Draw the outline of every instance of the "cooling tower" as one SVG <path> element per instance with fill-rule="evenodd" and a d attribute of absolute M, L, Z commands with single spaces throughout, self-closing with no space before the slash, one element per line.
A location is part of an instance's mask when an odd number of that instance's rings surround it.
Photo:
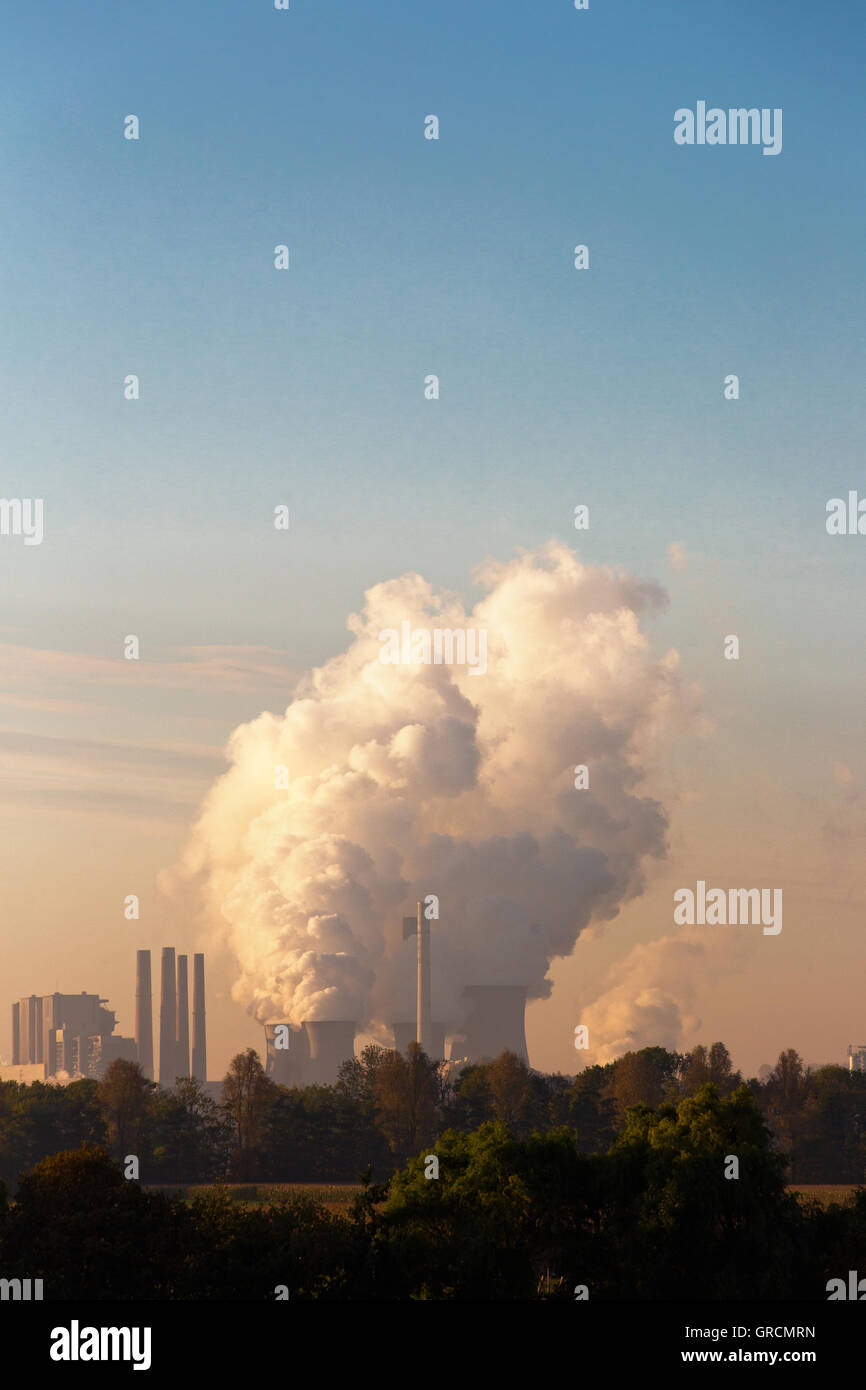
<path fill-rule="evenodd" d="M 177 1075 L 176 1063 L 177 1013 L 175 955 L 174 948 L 162 948 L 161 971 L 160 1045 L 159 1054 L 159 1085 L 167 1088 L 173 1086 Z"/>
<path fill-rule="evenodd" d="M 137 955 L 135 1036 L 139 1066 L 147 1078 L 152 1080 L 154 1076 L 153 1057 L 152 987 L 151 968 L 151 954 L 149 950 L 138 950 Z"/>
<path fill-rule="evenodd" d="M 190 1075 L 189 1037 L 188 963 L 188 956 L 183 954 L 177 957 L 177 1021 L 176 1058 L 177 1076 L 187 1077 Z"/>
<path fill-rule="evenodd" d="M 287 1086 L 298 1086 L 304 1084 L 306 1067 L 309 1055 L 308 1037 L 302 1028 L 280 1021 L 274 1021 L 264 1024 L 266 1039 L 266 1073 L 275 1083 Z M 278 1045 L 277 1028 L 285 1028 L 288 1032 L 280 1034 L 280 1040 L 288 1042 L 288 1047 Z"/>
<path fill-rule="evenodd" d="M 207 1080 L 205 991 L 204 970 L 204 955 L 197 952 L 194 956 L 193 985 L 193 1029 L 192 1052 L 192 1076 L 203 1083 Z"/>
<path fill-rule="evenodd" d="M 409 1042 L 416 1040 L 417 1020 L 396 1022 L 392 1025 L 395 1049 L 403 1055 L 407 1054 Z M 433 1022 L 431 1026 L 432 1030 L 432 1040 L 431 1049 L 427 1054 L 436 1061 L 444 1059 L 445 1031 L 445 1024 Z"/>
<path fill-rule="evenodd" d="M 304 1071 L 304 1084 L 332 1085 L 336 1082 L 339 1069 L 345 1060 L 354 1058 L 354 1039 L 358 1024 L 347 1021 L 305 1021 L 303 1025 L 309 1048 L 309 1058 Z"/>
<path fill-rule="evenodd" d="M 529 1065 L 525 1036 L 524 1017 L 527 990 L 525 986 L 500 985 L 468 986 L 463 993 L 467 1011 L 462 1031 L 465 1041 L 460 1047 L 461 1054 L 472 1060 L 493 1059 L 506 1049 L 512 1052 Z"/>

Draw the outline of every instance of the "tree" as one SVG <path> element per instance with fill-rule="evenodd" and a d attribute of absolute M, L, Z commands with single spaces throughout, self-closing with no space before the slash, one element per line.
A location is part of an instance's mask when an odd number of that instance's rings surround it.
<path fill-rule="evenodd" d="M 254 1048 L 248 1048 L 245 1052 L 235 1056 L 224 1079 L 221 1107 L 230 1127 L 232 1149 L 229 1167 L 229 1176 L 242 1179 L 257 1177 L 260 1164 L 259 1152 L 266 1115 L 276 1096 L 277 1088 L 264 1071 L 258 1054 Z"/>
<path fill-rule="evenodd" d="M 449 1130 L 436 1142 L 435 1151 L 439 1161 L 439 1180 L 426 1180 L 424 1155 L 413 1158 L 391 1181 L 389 1199 L 381 1215 L 378 1237 L 380 1246 L 379 1279 L 392 1285 L 385 1295 L 429 1299 L 510 1298 L 531 1296 L 536 1280 L 525 1236 L 524 1219 L 530 1198 L 520 1167 L 521 1147 L 502 1122 L 493 1122 L 468 1135 Z"/>
<path fill-rule="evenodd" d="M 612 1195 L 619 1191 L 608 1220 L 608 1231 L 619 1247 L 619 1262 L 626 1273 L 617 1276 L 620 1297 L 699 1298 L 780 1298 L 790 1285 L 790 1268 L 796 1252 L 797 1199 L 786 1190 L 786 1159 L 772 1148 L 771 1137 L 752 1095 L 744 1085 L 724 1100 L 710 1083 L 693 1097 L 652 1110 L 640 1105 L 629 1109 L 626 1126 L 612 1147 Z M 738 1160 L 738 1177 L 726 1177 L 731 1155 Z"/>
<path fill-rule="evenodd" d="M 465 1131 L 471 1131 L 494 1119 L 494 1103 L 489 1081 L 489 1063 L 477 1063 L 464 1067 L 458 1075 L 453 1090 L 453 1098 L 446 1111 L 449 1126 Z"/>
<path fill-rule="evenodd" d="M 764 1096 L 768 1118 L 782 1148 L 789 1154 L 794 1153 L 801 1128 L 802 1109 L 807 1090 L 807 1073 L 802 1059 L 794 1049 L 787 1049 L 781 1053 L 764 1089 Z"/>
<path fill-rule="evenodd" d="M 615 1062 L 612 1089 L 618 1121 L 622 1122 L 628 1107 L 638 1104 L 656 1107 L 673 1094 L 675 1078 L 680 1068 L 680 1057 L 661 1047 L 648 1047 L 636 1052 L 627 1052 Z"/>
<path fill-rule="evenodd" d="M 122 1161 L 127 1154 L 138 1152 L 149 1097 L 155 1089 L 154 1083 L 148 1080 L 137 1063 L 124 1059 L 115 1059 L 108 1067 L 99 1083 L 98 1092 L 100 1106 L 107 1125 L 109 1148 L 114 1157 Z"/>
<path fill-rule="evenodd" d="M 187 1217 L 183 1204 L 173 1204 L 160 1193 L 146 1192 L 137 1181 L 127 1180 L 105 1150 L 84 1145 L 78 1151 L 57 1153 L 45 1159 L 20 1180 L 15 1204 L 10 1211 L 2 1254 L 4 1270 L 44 1279 L 46 1299 L 95 1299 L 134 1300 L 170 1297 L 178 1251 L 183 1249 Z"/>
<path fill-rule="evenodd" d="M 723 1096 L 729 1095 L 744 1082 L 739 1072 L 734 1072 L 729 1052 L 722 1042 L 714 1042 L 709 1049 L 699 1044 L 683 1057 L 680 1072 L 681 1087 L 684 1094 L 688 1096 L 694 1095 L 704 1085 L 709 1082 L 715 1085 Z"/>
<path fill-rule="evenodd" d="M 605 1153 L 613 1141 L 616 1131 L 616 1102 L 612 1093 L 615 1064 L 588 1066 L 575 1077 L 570 1091 L 567 1115 L 567 1122 L 577 1133 L 578 1145 L 582 1153 Z"/>
<path fill-rule="evenodd" d="M 386 1053 L 378 1066 L 375 1083 L 375 1096 L 377 1119 L 393 1153 L 403 1160 L 423 1146 L 431 1143 L 435 1132 L 438 1064 L 427 1056 L 416 1042 L 410 1042 L 406 1058 L 395 1051 Z"/>
<path fill-rule="evenodd" d="M 201 1082 L 191 1077 L 179 1078 L 173 1091 L 156 1091 L 150 1098 L 146 1130 L 153 1172 L 152 1180 L 177 1183 L 210 1181 L 225 1174 L 230 1152 L 230 1136 L 228 1122 L 218 1106 L 204 1091 Z"/>
<path fill-rule="evenodd" d="M 544 1122 L 547 1098 L 546 1089 L 535 1086 L 533 1075 L 523 1061 L 513 1052 L 505 1050 L 487 1067 L 487 1079 L 492 1099 L 495 1118 L 504 1122 L 515 1135 L 522 1136 Z"/>

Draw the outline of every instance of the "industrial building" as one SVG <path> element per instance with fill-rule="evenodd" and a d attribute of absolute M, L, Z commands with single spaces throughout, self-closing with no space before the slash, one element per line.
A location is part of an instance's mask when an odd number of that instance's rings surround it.
<path fill-rule="evenodd" d="M 473 985 L 466 988 L 463 993 L 466 1012 L 461 1036 L 452 1040 L 451 1060 L 481 1061 L 495 1059 L 504 1049 L 513 1053 L 529 1066 L 524 1023 L 527 989 L 521 985 Z"/>
<path fill-rule="evenodd" d="M 108 1001 L 93 993 L 30 995 L 12 1004 L 12 1060 L 10 1066 L 0 1066 L 0 1079 L 24 1082 L 102 1076 L 111 1062 L 119 1058 L 138 1062 L 147 1078 L 154 1078 L 151 960 L 150 951 L 139 950 L 136 965 L 136 1017 L 134 1038 L 115 1035 L 116 1014 L 105 1006 Z M 172 1087 L 177 1077 L 191 1075 L 206 1083 L 206 1060 L 204 956 L 196 953 L 193 966 L 193 998 L 192 1069 L 190 1065 L 190 1046 L 187 956 L 175 957 L 174 948 L 164 948 L 162 961 L 159 1084 Z"/>
<path fill-rule="evenodd" d="M 41 1080 L 64 1074 L 71 1077 L 99 1077 L 116 1057 L 137 1060 L 138 1054 L 134 1038 L 115 1035 L 116 1019 L 114 1012 L 104 1007 L 107 1001 L 99 996 L 83 992 L 77 995 L 55 994 L 43 996 L 32 995 L 21 999 L 12 1006 L 12 1066 L 0 1069 L 2 1080 Z M 26 1075 L 17 1076 L 18 1071 L 26 1071 Z"/>
<path fill-rule="evenodd" d="M 277 1021 L 265 1024 L 266 1046 L 266 1072 L 275 1082 L 285 1085 L 330 1085 L 336 1082 L 342 1062 L 354 1057 L 354 1045 L 357 1023 L 353 1021 L 305 1021 L 301 1027 L 284 1022 Z"/>
<path fill-rule="evenodd" d="M 417 1024 L 415 1020 L 396 1021 L 391 1025 L 394 1037 L 394 1048 L 403 1055 L 407 1055 L 409 1043 L 417 1040 Z M 425 1050 L 430 1057 L 436 1060 L 443 1060 L 445 1056 L 445 1046 L 446 1028 L 444 1023 L 432 1021 L 431 1025 L 432 1037 L 430 1048 Z"/>

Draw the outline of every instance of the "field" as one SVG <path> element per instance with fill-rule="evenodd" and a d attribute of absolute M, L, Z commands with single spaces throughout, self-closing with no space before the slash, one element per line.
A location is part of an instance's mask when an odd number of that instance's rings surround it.
<path fill-rule="evenodd" d="M 226 1184 L 194 1184 L 190 1185 L 158 1184 L 146 1185 L 149 1190 L 158 1191 L 189 1201 L 208 1192 L 223 1189 L 229 1194 L 232 1202 L 249 1207 L 265 1206 L 294 1195 L 309 1197 L 333 1213 L 348 1214 L 352 1198 L 363 1190 L 359 1184 L 347 1183 L 320 1184 L 316 1183 L 288 1183 Z M 849 1204 L 858 1188 L 850 1184 L 791 1184 L 789 1189 L 805 1200 L 814 1199 L 826 1208 L 832 1203 Z"/>
<path fill-rule="evenodd" d="M 790 1185 L 789 1189 L 805 1199 L 816 1199 L 824 1208 L 833 1203 L 844 1205 L 849 1204 L 858 1188 L 856 1185 L 844 1184 L 808 1184 L 804 1185 Z"/>

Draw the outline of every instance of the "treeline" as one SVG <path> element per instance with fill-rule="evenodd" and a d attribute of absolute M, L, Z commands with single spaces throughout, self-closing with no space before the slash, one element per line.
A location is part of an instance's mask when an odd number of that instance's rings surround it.
<path fill-rule="evenodd" d="M 848 1270 L 862 1270 L 866 1227 L 866 1191 L 849 1207 L 803 1204 L 786 1189 L 786 1157 L 775 1149 L 754 1096 L 745 1085 L 724 1099 L 710 1083 L 676 1105 L 634 1106 L 606 1155 L 583 1154 L 572 1129 L 562 1128 L 519 1138 L 500 1120 L 469 1133 L 447 1130 L 427 1153 L 423 1147 L 381 1187 L 366 1181 L 348 1216 L 338 1216 L 297 1195 L 256 1210 L 232 1203 L 225 1187 L 185 1203 L 131 1181 L 105 1151 L 87 1146 L 45 1159 L 21 1179 L 13 1204 L 0 1184 L 0 1265 L 6 1278 L 43 1278 L 45 1299 L 181 1300 L 366 1299 L 828 1299 L 830 1279 L 847 1288 Z"/>
<path fill-rule="evenodd" d="M 105 1148 L 118 1160 L 134 1154 L 144 1183 L 352 1181 L 369 1166 L 375 1181 L 383 1181 L 446 1131 L 469 1134 L 492 1122 L 502 1122 L 517 1140 L 565 1128 L 582 1155 L 605 1155 L 625 1127 L 630 1107 L 680 1103 L 710 1081 L 724 1099 L 744 1084 L 722 1042 L 681 1055 L 657 1046 L 630 1053 L 604 1066 L 591 1066 L 574 1077 L 532 1071 L 510 1052 L 451 1075 L 412 1044 L 408 1057 L 373 1046 L 343 1066 L 336 1085 L 286 1088 L 271 1081 L 253 1048 L 235 1057 L 225 1078 L 220 1103 L 213 1101 L 193 1079 L 182 1079 L 169 1091 L 160 1090 L 130 1061 L 114 1061 L 101 1081 L 83 1080 L 65 1085 L 0 1083 L 0 1179 L 14 1185 L 18 1175 L 51 1154 L 87 1143 Z M 786 1050 L 765 1082 L 750 1078 L 745 1084 L 771 1131 L 775 1147 L 789 1159 L 790 1182 L 859 1183 L 866 1177 L 866 1075 L 832 1065 L 809 1072 L 795 1051 Z"/>

